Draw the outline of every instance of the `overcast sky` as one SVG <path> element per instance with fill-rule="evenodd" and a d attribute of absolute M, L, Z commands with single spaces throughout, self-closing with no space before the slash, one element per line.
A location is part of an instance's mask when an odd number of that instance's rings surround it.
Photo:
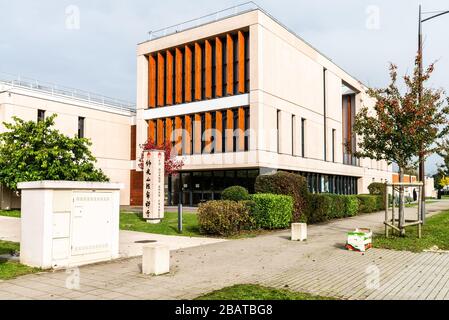
<path fill-rule="evenodd" d="M 0 0 L 0 72 L 22 75 L 131 101 L 135 101 L 136 81 L 136 44 L 148 39 L 148 31 L 159 29 L 245 2 L 232 0 L 209 1 L 205 0 L 168 0 L 162 1 L 140 0 L 92 0 L 66 1 Z M 372 86 L 384 86 L 388 81 L 387 64 L 391 61 L 399 65 L 401 73 L 410 72 L 417 46 L 418 4 L 423 4 L 423 11 L 449 10 L 449 2 L 442 0 L 372 0 L 368 1 L 360 0 L 261 0 L 257 3 L 348 72 L 366 84 Z M 438 60 L 432 82 L 435 87 L 449 88 L 449 42 L 447 36 L 449 28 L 449 14 L 424 24 L 425 45 L 424 50 L 425 63 Z M 433 157 L 428 163 L 428 170 L 433 171 L 437 160 Z"/>

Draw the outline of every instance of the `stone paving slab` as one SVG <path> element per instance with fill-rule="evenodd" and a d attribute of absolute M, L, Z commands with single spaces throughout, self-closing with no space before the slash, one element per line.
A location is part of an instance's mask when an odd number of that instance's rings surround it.
<path fill-rule="evenodd" d="M 234 284 L 255 283 L 347 299 L 449 299 L 449 254 L 428 252 L 420 253 L 403 252 L 388 250 L 372 249 L 364 254 L 343 250 L 347 230 L 352 230 L 356 227 L 368 227 L 378 230 L 382 230 L 383 213 L 375 213 L 308 227 L 309 239 L 305 242 L 290 242 L 288 231 L 276 232 L 254 238 L 221 242 L 171 251 L 171 269 L 169 274 L 155 277 L 140 274 L 141 257 L 130 258 L 112 262 L 80 267 L 80 288 L 73 290 L 66 288 L 66 278 L 71 275 L 63 271 L 51 272 L 29 275 L 12 280 L 0 281 L 0 299 L 192 299 L 203 293 Z M 440 210 L 449 209 L 449 201 L 427 205 L 433 215 Z M 379 286 L 374 286 L 369 280 L 375 270 L 379 272 Z M 413 214 L 413 210 L 408 210 L 409 214 Z"/>
<path fill-rule="evenodd" d="M 179 249 L 216 243 L 226 241 L 226 239 L 199 237 L 173 236 L 147 233 L 123 230 L 120 230 L 119 241 L 119 251 L 122 258 L 134 257 L 142 255 L 142 249 L 145 244 L 139 242 L 146 241 L 154 241 L 168 246 L 170 250 L 177 250 Z M 0 240 L 15 242 L 20 242 L 20 231 L 21 227 L 19 218 L 8 217 L 0 216 Z"/>

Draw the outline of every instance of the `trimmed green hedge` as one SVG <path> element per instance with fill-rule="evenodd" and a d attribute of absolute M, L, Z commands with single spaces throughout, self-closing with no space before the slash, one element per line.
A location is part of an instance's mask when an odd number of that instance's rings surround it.
<path fill-rule="evenodd" d="M 382 195 L 374 195 L 360 194 L 362 195 L 357 195 L 357 197 L 359 201 L 359 212 L 362 213 L 370 213 L 384 210 L 385 208 Z"/>
<path fill-rule="evenodd" d="M 322 194 L 310 194 L 310 200 L 307 212 L 307 223 L 313 224 L 328 221 L 328 220 L 354 216 L 357 215 L 359 208 L 359 202 L 356 196 L 350 195 Z"/>
<path fill-rule="evenodd" d="M 271 194 L 256 194 L 252 196 L 252 198 L 255 204 L 253 215 L 256 225 L 261 228 L 268 229 L 275 229 L 288 228 L 292 220 L 293 204 L 293 200 L 291 196 Z"/>
<path fill-rule="evenodd" d="M 222 200 L 241 201 L 250 200 L 251 198 L 248 192 L 244 187 L 238 186 L 233 186 L 226 188 L 222 193 Z"/>
<path fill-rule="evenodd" d="M 359 212 L 359 202 L 356 195 L 346 195 L 345 198 L 345 214 L 347 214 L 343 217 L 351 217 L 356 216 Z"/>
<path fill-rule="evenodd" d="M 251 201 L 244 201 L 238 202 L 227 200 L 221 200 L 217 201 L 210 201 L 200 204 L 198 210 L 198 222 L 201 234 L 211 234 L 215 235 L 228 236 L 236 234 L 243 230 L 248 230 L 254 228 L 255 224 L 255 221 L 251 213 L 251 208 L 255 206 Z"/>
<path fill-rule="evenodd" d="M 307 182 L 305 178 L 299 175 L 282 171 L 280 171 L 272 175 L 261 175 L 257 177 L 255 184 L 255 191 L 259 194 L 274 194 L 287 195 L 293 197 L 294 207 L 292 221 L 295 222 L 301 222 L 305 220 L 305 214 L 308 204 L 309 190 L 308 192 Z"/>

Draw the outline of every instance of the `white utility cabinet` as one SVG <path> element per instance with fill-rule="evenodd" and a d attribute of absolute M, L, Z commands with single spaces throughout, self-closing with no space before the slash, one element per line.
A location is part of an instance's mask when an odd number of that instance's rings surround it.
<path fill-rule="evenodd" d="M 43 268 L 64 268 L 111 260 L 119 257 L 119 232 L 120 190 L 124 185 L 116 183 L 54 181 L 19 182 L 18 187 L 21 191 L 21 227 L 20 262 L 26 265 Z"/>

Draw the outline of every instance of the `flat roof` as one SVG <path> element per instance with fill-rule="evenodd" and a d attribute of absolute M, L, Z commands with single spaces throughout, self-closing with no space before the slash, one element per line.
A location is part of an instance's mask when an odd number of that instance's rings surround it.
<path fill-rule="evenodd" d="M 136 109 L 135 104 L 124 100 L 113 98 L 90 92 L 41 81 L 30 78 L 3 73 L 0 72 L 0 84 L 7 88 L 5 91 L 11 90 L 16 88 L 20 89 L 24 89 L 38 93 L 45 94 L 54 97 L 69 99 L 75 102 L 81 102 L 103 107 L 109 109 L 113 109 L 118 111 L 135 112 Z"/>
<path fill-rule="evenodd" d="M 237 16 L 254 11 L 260 11 L 270 18 L 282 27 L 307 45 L 332 63 L 363 86 L 367 87 L 364 83 L 339 66 L 329 57 L 305 40 L 294 31 L 281 22 L 253 1 L 251 1 L 225 9 L 194 19 L 185 21 L 175 25 L 170 26 L 154 31 L 149 31 L 148 33 L 149 39 L 137 44 L 139 45 L 178 33 L 189 30 Z"/>

